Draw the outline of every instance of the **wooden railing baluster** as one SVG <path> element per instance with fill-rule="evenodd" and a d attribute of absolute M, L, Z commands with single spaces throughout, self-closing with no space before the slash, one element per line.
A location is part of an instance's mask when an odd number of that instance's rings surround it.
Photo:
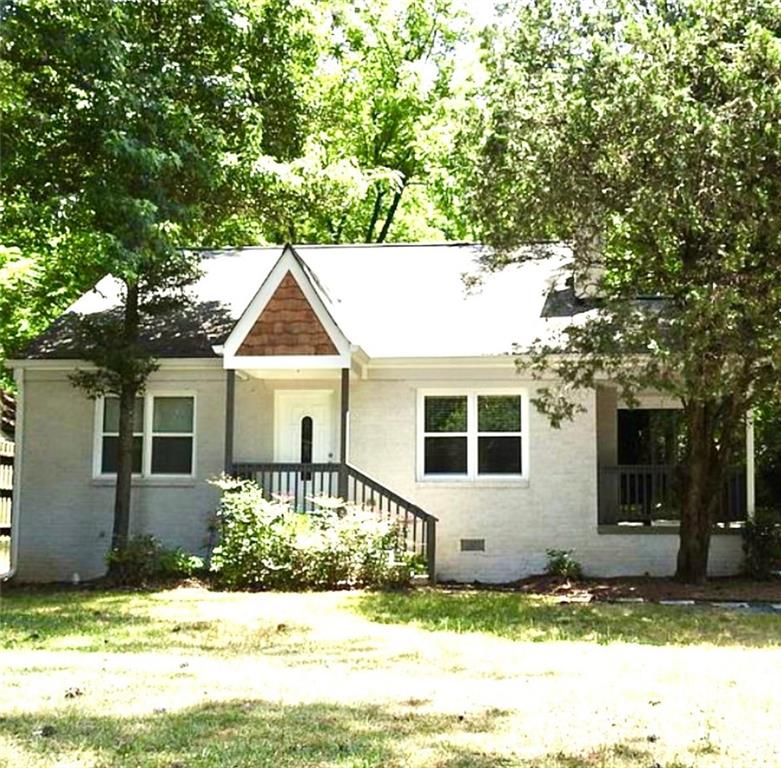
<path fill-rule="evenodd" d="M 678 479 L 681 468 L 674 465 L 620 465 L 599 467 L 599 481 L 598 522 L 602 525 L 633 524 L 651 525 L 660 521 L 674 522 L 680 520 L 681 508 L 680 492 Z M 732 467 L 729 472 L 722 495 L 722 500 L 714 523 L 743 522 L 747 517 L 747 505 L 745 489 L 745 469 L 741 467 Z"/>

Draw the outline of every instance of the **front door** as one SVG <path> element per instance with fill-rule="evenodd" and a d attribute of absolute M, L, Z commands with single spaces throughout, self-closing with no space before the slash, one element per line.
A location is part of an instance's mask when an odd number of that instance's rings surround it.
<path fill-rule="evenodd" d="M 274 461 L 278 463 L 329 463 L 335 461 L 336 445 L 333 423 L 334 392 L 330 390 L 277 390 L 275 397 L 275 428 Z M 310 496 L 328 494 L 329 478 L 318 473 L 300 472 L 280 480 L 280 486 L 276 491 L 290 496 L 300 508 L 308 506 L 305 502 Z"/>

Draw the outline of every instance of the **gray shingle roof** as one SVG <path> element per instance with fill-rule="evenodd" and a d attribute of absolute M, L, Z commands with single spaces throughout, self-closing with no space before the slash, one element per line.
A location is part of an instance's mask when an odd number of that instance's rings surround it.
<path fill-rule="evenodd" d="M 510 354 L 515 343 L 522 347 L 582 318 L 591 307 L 580 306 L 565 294 L 564 269 L 569 253 L 565 247 L 555 247 L 546 259 L 509 266 L 497 273 L 482 273 L 479 286 L 468 291 L 463 278 L 478 273 L 482 247 L 468 244 L 400 245 L 295 246 L 332 316 L 352 344 L 361 346 L 370 357 L 463 357 Z M 203 275 L 193 287 L 188 306 L 142 329 L 143 343 L 158 357 L 214 357 L 213 346 L 222 344 L 283 251 L 281 246 L 208 251 L 201 254 Z M 78 356 L 78 317 L 115 311 L 119 304 L 119 284 L 109 276 L 81 298 L 43 334 L 27 347 L 25 358 L 73 358 Z M 542 312 L 546 304 L 555 311 Z"/>

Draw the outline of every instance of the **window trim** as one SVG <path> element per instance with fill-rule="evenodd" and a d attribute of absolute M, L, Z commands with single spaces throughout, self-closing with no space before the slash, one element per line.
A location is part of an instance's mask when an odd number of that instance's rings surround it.
<path fill-rule="evenodd" d="M 417 389 L 416 463 L 416 482 L 438 484 L 512 484 L 525 483 L 529 477 L 529 401 L 528 392 L 525 388 L 511 387 L 492 387 L 454 387 Z M 521 428 L 519 432 L 508 433 L 494 433 L 518 437 L 521 441 L 521 456 L 522 472 L 518 474 L 478 474 L 478 441 L 480 435 L 491 436 L 493 432 L 478 432 L 478 396 L 509 395 L 521 397 Z M 467 474 L 425 474 L 425 439 L 427 435 L 434 434 L 425 432 L 425 398 L 434 396 L 467 396 L 467 432 L 452 433 L 452 436 L 467 436 Z M 451 433 L 438 433 L 443 436 Z"/>
<path fill-rule="evenodd" d="M 103 447 L 103 439 L 108 436 L 118 437 L 118 432 L 107 432 L 104 427 L 105 409 L 105 396 L 99 396 L 96 400 L 95 429 L 94 446 L 93 478 L 115 478 L 116 472 L 102 473 Z M 136 399 L 144 400 L 144 419 L 141 432 L 133 431 L 133 438 L 142 437 L 142 472 L 132 472 L 132 478 L 142 477 L 144 468 L 145 443 L 144 432 L 146 425 L 146 409 L 147 405 L 145 395 L 139 395 Z M 110 397 L 118 397 L 114 395 Z"/>
<path fill-rule="evenodd" d="M 171 390 L 154 388 L 146 391 L 140 396 L 144 401 L 144 414 L 142 440 L 142 473 L 133 473 L 132 478 L 146 481 L 163 482 L 167 480 L 194 480 L 197 476 L 197 393 L 192 390 Z M 152 473 L 152 442 L 155 434 L 173 437 L 192 437 L 191 473 Z M 164 397 L 190 397 L 193 401 L 193 424 L 191 433 L 153 433 L 154 399 Z M 104 406 L 105 396 L 98 396 L 95 401 L 92 480 L 116 480 L 116 472 L 102 473 L 102 459 Z"/>

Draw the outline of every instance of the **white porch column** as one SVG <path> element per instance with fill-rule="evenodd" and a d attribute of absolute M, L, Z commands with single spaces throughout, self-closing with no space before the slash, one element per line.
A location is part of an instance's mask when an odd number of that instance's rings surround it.
<path fill-rule="evenodd" d="M 755 515 L 756 500 L 755 493 L 755 447 L 754 420 L 753 411 L 748 411 L 746 415 L 746 491 L 747 513 L 748 519 L 753 519 Z"/>

